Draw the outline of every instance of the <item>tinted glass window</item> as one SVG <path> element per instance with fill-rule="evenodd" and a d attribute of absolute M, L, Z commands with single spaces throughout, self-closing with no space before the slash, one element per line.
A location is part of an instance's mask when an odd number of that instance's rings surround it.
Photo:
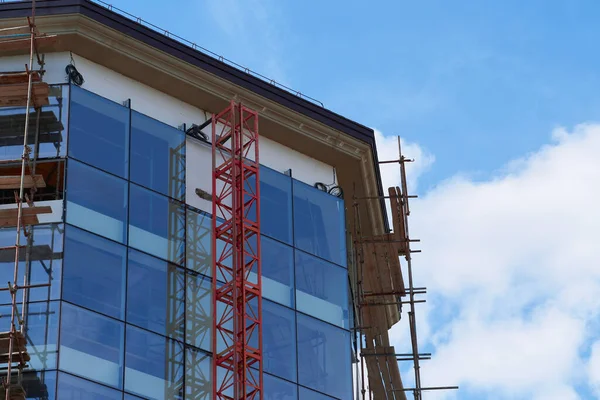
<path fill-rule="evenodd" d="M 268 374 L 263 374 L 264 400 L 297 400 L 297 385 L 280 379 Z"/>
<path fill-rule="evenodd" d="M 127 182 L 106 173 L 73 160 L 69 160 L 67 168 L 67 222 L 124 244 L 126 237 L 127 203 Z"/>
<path fill-rule="evenodd" d="M 122 387 L 123 361 L 124 325 L 120 322 L 63 302 L 62 307 L 60 346 L 60 369 L 93 380 L 115 387 Z"/>
<path fill-rule="evenodd" d="M 207 276 L 211 275 L 212 264 L 211 252 L 212 220 L 209 214 L 200 211 L 196 211 L 188 208 L 186 220 L 187 221 L 186 230 L 187 235 L 186 240 L 186 267 Z"/>
<path fill-rule="evenodd" d="M 333 399 L 333 398 L 317 392 L 307 389 L 303 387 L 299 387 L 299 400 L 328 400 Z"/>
<path fill-rule="evenodd" d="M 27 346 L 31 359 L 28 364 L 33 368 L 38 369 L 52 369 L 56 368 L 57 354 L 57 342 L 59 314 L 59 305 L 57 301 L 51 302 L 28 303 L 25 308 L 25 322 Z M 0 332 L 8 332 L 10 329 L 11 315 L 11 305 L 0 306 Z M 17 329 L 20 329 L 19 319 L 20 315 L 15 317 L 15 325 Z M 19 306 L 19 313 L 21 310 L 21 306 Z M 8 353 L 7 349 L 3 350 Z"/>
<path fill-rule="evenodd" d="M 28 277 L 28 284 L 49 284 L 49 287 L 32 288 L 27 290 L 28 301 L 54 300 L 60 298 L 60 291 L 63 249 L 63 224 L 49 224 L 32 226 L 33 232 L 29 237 L 32 246 L 29 255 L 30 264 L 25 263 L 27 255 L 26 249 L 21 249 L 19 253 L 20 262 L 18 283 L 22 285 L 26 272 Z M 5 228 L 0 230 L 0 268 L 0 282 L 6 283 L 14 280 L 14 270 L 15 250 L 7 247 L 14 246 L 15 242 L 15 228 Z M 0 296 L 0 304 L 11 304 L 11 297 L 9 291 L 1 291 Z M 27 239 L 22 233 L 21 238 L 21 244 L 28 244 Z"/>
<path fill-rule="evenodd" d="M 129 250 L 129 257 L 127 287 L 127 322 L 164 335 L 183 340 L 184 316 L 184 302 L 185 276 L 183 270 L 172 264 L 134 250 Z"/>
<path fill-rule="evenodd" d="M 166 197 L 135 185 L 131 185 L 130 190 L 129 244 L 133 247 L 183 266 L 184 258 L 185 234 L 185 209 L 182 204 Z"/>
<path fill-rule="evenodd" d="M 292 248 L 286 245 L 262 235 L 261 240 L 262 295 L 266 298 L 290 307 L 294 307 L 294 257 Z"/>
<path fill-rule="evenodd" d="M 184 201 L 185 191 L 185 133 L 151 118 L 136 112 L 132 112 L 131 155 L 131 181 L 166 195 Z"/>
<path fill-rule="evenodd" d="M 262 302 L 263 306 L 263 358 L 264 362 L 263 367 L 264 371 L 295 382 L 296 378 L 296 332 L 295 315 L 294 311 L 265 300 Z"/>
<path fill-rule="evenodd" d="M 128 164 L 129 120 L 129 109 L 78 87 L 73 85 L 71 90 L 69 156 L 85 162 L 121 177 L 127 178 Z"/>
<path fill-rule="evenodd" d="M 298 313 L 297 317 L 298 331 L 298 383 L 340 399 L 352 399 L 351 382 L 352 375 L 350 353 L 350 336 L 349 332 L 304 315 Z"/>
<path fill-rule="evenodd" d="M 77 377 L 64 373 L 59 373 L 58 382 L 58 398 L 62 400 L 121 400 L 122 396 L 121 392 Z"/>
<path fill-rule="evenodd" d="M 211 288 L 212 282 L 211 278 L 196 274 L 187 273 L 186 300 L 186 342 L 196 347 L 211 351 L 212 310 L 212 293 Z"/>
<path fill-rule="evenodd" d="M 332 264 L 300 251 L 296 251 L 296 308 L 304 313 L 348 329 L 348 275 L 347 270 L 339 266 Z"/>
<path fill-rule="evenodd" d="M 52 400 L 56 399 L 55 393 L 56 389 L 56 371 L 42 371 L 40 372 L 23 372 L 22 386 L 26 394 L 26 399 L 39 400 Z"/>
<path fill-rule="evenodd" d="M 126 260 L 126 247 L 114 242 L 71 226 L 66 226 L 63 295 L 63 299 L 118 319 L 123 319 Z"/>
<path fill-rule="evenodd" d="M 179 343 L 140 329 L 128 326 L 127 331 L 126 347 L 127 351 L 126 356 L 125 389 L 129 391 L 150 399 L 183 399 L 183 346 Z"/>
<path fill-rule="evenodd" d="M 203 400 L 213 400 L 212 393 L 212 382 L 211 378 L 212 370 L 212 358 L 207 354 L 191 348 L 186 348 L 186 368 L 185 377 L 186 399 Z"/>
<path fill-rule="evenodd" d="M 295 246 L 305 251 L 340 265 L 346 266 L 345 222 L 344 215 L 344 204 L 343 200 L 328 194 L 294 179 L 293 183 L 294 199 L 294 230 Z"/>
<path fill-rule="evenodd" d="M 67 123 L 68 117 L 67 112 L 69 103 L 68 98 L 69 87 L 65 85 L 50 85 L 48 100 L 50 104 L 41 108 L 39 123 L 39 132 L 38 139 L 39 151 L 36 158 L 52 158 L 64 156 L 66 152 Z M 25 107 L 0 107 L 0 160 L 20 160 L 23 147 L 23 136 L 25 124 Z M 30 123 L 28 139 L 28 143 L 34 151 L 35 135 L 37 125 L 36 111 L 32 108 L 30 112 Z"/>
<path fill-rule="evenodd" d="M 261 209 L 261 233 L 272 237 L 292 245 L 292 178 L 265 167 L 261 167 L 260 171 Z"/>

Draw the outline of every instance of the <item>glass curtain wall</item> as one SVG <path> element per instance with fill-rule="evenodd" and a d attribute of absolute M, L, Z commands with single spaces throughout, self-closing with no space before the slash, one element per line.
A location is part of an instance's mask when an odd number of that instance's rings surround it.
<path fill-rule="evenodd" d="M 185 134 L 180 130 L 77 87 L 71 87 L 72 111 L 68 155 L 64 237 L 65 256 L 58 275 L 56 299 L 62 293 L 62 302 L 56 302 L 57 314 L 54 365 L 60 372 L 53 376 L 60 399 L 211 399 L 211 329 L 214 312 L 211 308 L 211 215 L 185 205 Z M 348 399 L 352 397 L 351 349 L 348 313 L 348 298 L 343 201 L 271 169 L 261 166 L 261 198 L 265 399 Z"/>

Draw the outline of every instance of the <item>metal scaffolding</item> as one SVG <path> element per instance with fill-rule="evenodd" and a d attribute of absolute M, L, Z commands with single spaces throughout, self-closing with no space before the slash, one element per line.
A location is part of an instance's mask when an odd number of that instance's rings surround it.
<path fill-rule="evenodd" d="M 400 187 L 389 187 L 387 196 L 365 197 L 354 197 L 354 246 L 355 266 L 354 289 L 357 301 L 357 329 L 360 345 L 360 386 L 358 390 L 362 399 L 376 399 L 406 399 L 405 392 L 412 392 L 414 400 L 421 400 L 423 391 L 459 389 L 455 386 L 423 387 L 421 381 L 420 361 L 430 359 L 431 354 L 420 353 L 418 344 L 416 314 L 416 304 L 426 302 L 416 297 L 426 293 L 426 288 L 414 286 L 412 255 L 421 251 L 412 249 L 411 244 L 420 241 L 410 238 L 407 219 L 410 214 L 409 199 L 418 197 L 408 193 L 405 163 L 414 161 L 402 155 L 400 137 L 398 137 L 399 159 L 382 161 L 379 164 L 400 164 Z M 371 236 L 364 236 L 361 224 L 359 206 L 365 201 L 380 201 L 389 200 L 393 228 L 392 232 Z M 390 344 L 387 331 L 393 325 L 390 307 L 397 307 L 397 312 L 401 315 L 404 304 L 408 305 L 408 321 L 412 351 L 398 354 Z M 400 378 L 398 361 L 412 361 L 414 372 L 414 387 L 409 388 L 404 387 Z M 406 282 L 402 274 L 399 257 L 404 258 L 406 266 Z M 368 374 L 368 388 L 365 378 Z"/>
<path fill-rule="evenodd" d="M 213 175 L 212 184 L 212 255 L 213 324 L 212 337 L 213 359 L 213 386 L 216 399 L 223 400 L 263 399 L 262 328 L 262 306 L 260 248 L 260 202 L 258 113 L 232 101 L 229 106 L 211 119 L 212 127 Z"/>
<path fill-rule="evenodd" d="M 20 164 L 19 175 L 4 175 L 0 177 L 0 189 L 5 190 L 14 190 L 14 207 L 0 209 L 0 227 L 16 227 L 15 245 L 0 249 L 3 254 L 14 254 L 13 278 L 3 290 L 9 292 L 11 301 L 10 326 L 8 331 L 0 333 L 0 361 L 6 374 L 2 380 L 4 399 L 16 400 L 25 399 L 26 395 L 23 383 L 23 370 L 31 359 L 26 338 L 28 314 L 27 297 L 29 289 L 45 287 L 49 287 L 50 283 L 29 284 L 30 262 L 48 253 L 33 246 L 33 225 L 39 224 L 38 215 L 51 212 L 50 207 L 36 207 L 33 201 L 38 188 L 45 187 L 44 176 L 36 173 L 41 107 L 49 104 L 49 85 L 42 81 L 44 70 L 44 56 L 37 52 L 40 46 L 56 37 L 39 34 L 35 21 L 35 1 L 32 1 L 32 17 L 28 17 L 26 25 L 0 29 L 0 51 L 29 51 L 29 63 L 25 65 L 25 71 L 9 72 L 0 72 L 0 107 L 25 107 L 23 130 L 23 137 L 19 138 L 20 134 L 4 136 L 2 145 L 18 145 L 18 140 L 22 140 L 22 151 L 20 159 L 5 160 L 0 163 L 9 167 L 5 171 L 10 171 L 12 164 Z M 19 272 L 19 266 L 21 261 L 25 261 L 25 271 Z M 33 156 L 29 142 L 32 138 L 34 143 Z M 35 118 L 35 129 L 33 133 L 31 118 Z M 33 62 L 37 62 L 39 69 L 33 69 Z M 21 304 L 18 299 L 19 293 L 23 294 Z M 45 358 L 45 354 L 39 357 L 43 364 Z M 23 284 L 17 282 L 23 275 Z M 40 353 L 34 348 L 34 354 Z"/>

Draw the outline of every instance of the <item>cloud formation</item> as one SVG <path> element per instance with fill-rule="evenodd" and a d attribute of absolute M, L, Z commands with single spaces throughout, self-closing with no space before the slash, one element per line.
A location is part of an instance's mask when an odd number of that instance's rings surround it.
<path fill-rule="evenodd" d="M 550 143 L 537 151 L 507 165 L 489 180 L 476 182 L 459 175 L 442 183 L 412 202 L 411 225 L 413 236 L 422 240 L 419 247 L 424 251 L 414 258 L 416 286 L 428 286 L 428 305 L 418 309 L 421 344 L 434 352 L 433 360 L 423 362 L 423 380 L 426 385 L 458 384 L 462 389 L 457 393 L 432 393 L 425 398 L 530 399 L 579 399 L 583 391 L 593 388 L 600 394 L 600 333 L 598 329 L 600 313 L 600 252 L 597 245 L 600 219 L 600 125 L 584 124 L 576 127 L 570 132 L 562 128 L 554 131 Z M 409 349 L 404 330 L 406 323 L 394 328 L 393 336 L 397 349 Z M 410 158 L 425 154 L 425 169 L 434 159 L 417 146 L 406 146 L 404 153 Z M 383 169 L 384 183 L 397 182 L 398 177 Z M 416 163 L 411 179 L 413 188 L 422 170 Z M 390 138 L 379 138 L 380 151 L 388 151 Z"/>

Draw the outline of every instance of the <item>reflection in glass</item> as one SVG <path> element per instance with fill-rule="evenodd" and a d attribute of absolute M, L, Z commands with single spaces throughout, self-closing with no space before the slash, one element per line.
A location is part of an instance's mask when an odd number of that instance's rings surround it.
<path fill-rule="evenodd" d="M 190 399 L 197 400 L 212 400 L 212 382 L 211 378 L 212 368 L 212 364 L 211 357 L 207 354 L 191 348 L 186 348 L 186 369 L 185 374 L 186 396 L 186 400 Z"/>
<path fill-rule="evenodd" d="M 69 374 L 61 372 L 58 378 L 58 398 L 61 400 L 121 400 L 122 396 L 121 392 L 92 382 L 79 378 L 73 376 Z"/>
<path fill-rule="evenodd" d="M 268 374 L 263 374 L 264 400 L 297 400 L 297 385 L 280 379 Z"/>
<path fill-rule="evenodd" d="M 325 395 L 321 393 L 318 393 L 303 387 L 299 387 L 299 400 L 330 400 L 334 398 Z"/>
<path fill-rule="evenodd" d="M 293 180 L 294 200 L 294 235 L 296 247 L 342 266 L 346 266 L 346 252 L 344 206 L 343 200 L 298 181 Z"/>
<path fill-rule="evenodd" d="M 266 167 L 261 167 L 260 171 L 261 221 L 261 233 L 292 245 L 292 179 L 289 177 Z"/>
<path fill-rule="evenodd" d="M 263 327 L 263 367 L 264 371 L 295 382 L 296 378 L 296 328 L 294 311 L 265 300 L 263 300 Z"/>
<path fill-rule="evenodd" d="M 70 159 L 67 165 L 67 222 L 116 241 L 124 243 L 126 238 L 127 202 L 127 182 L 89 166 Z"/>
<path fill-rule="evenodd" d="M 123 323 L 117 321 L 63 302 L 62 309 L 61 329 L 59 359 L 60 369 L 74 374 L 118 388 L 122 387 L 124 330 Z"/>
<path fill-rule="evenodd" d="M 28 352 L 32 358 L 28 364 L 35 369 L 52 369 L 56 368 L 57 354 L 57 343 L 59 316 L 59 305 L 57 301 L 48 302 L 28 303 L 25 308 L 25 335 L 27 342 Z M 10 331 L 11 312 L 11 305 L 0 306 L 0 332 L 6 332 Z M 20 329 L 19 319 L 20 315 L 15 321 L 16 328 Z M 22 309 L 19 305 L 19 313 Z"/>
<path fill-rule="evenodd" d="M 62 224 L 32 225 L 32 233 L 29 237 L 32 246 L 28 255 L 26 249 L 20 250 L 19 276 L 18 283 L 22 285 L 26 274 L 28 284 L 47 284 L 51 286 L 27 289 L 28 300 L 32 302 L 59 299 L 60 293 L 63 248 L 63 232 L 64 228 Z M 0 247 L 5 248 L 0 251 L 0 282 L 8 282 L 14 280 L 14 265 L 15 253 L 14 249 L 5 249 L 15 245 L 15 228 L 5 228 L 0 230 Z M 11 300 L 9 291 L 0 291 L 0 304 L 10 304 Z M 22 234 L 20 243 L 27 243 L 27 238 Z M 27 257 L 31 260 L 28 266 L 25 261 Z"/>
<path fill-rule="evenodd" d="M 131 326 L 127 326 L 126 343 L 126 355 L 125 390 L 152 399 L 162 400 L 183 399 L 183 346 L 177 342 Z"/>
<path fill-rule="evenodd" d="M 184 301 L 185 281 L 184 272 L 175 265 L 134 250 L 129 249 L 129 257 L 127 287 L 127 322 L 173 338 L 183 340 L 184 316 Z"/>
<path fill-rule="evenodd" d="M 131 153 L 131 181 L 173 198 L 184 201 L 185 193 L 185 133 L 179 130 L 137 112 L 132 112 Z"/>
<path fill-rule="evenodd" d="M 298 334 L 298 383 L 340 399 L 350 399 L 352 395 L 351 378 L 352 378 L 350 349 L 351 345 L 349 332 L 301 314 L 297 314 Z"/>
<path fill-rule="evenodd" d="M 110 316 L 119 319 L 123 319 L 126 260 L 126 247 L 119 244 L 82 230 L 72 226 L 67 225 L 66 230 L 63 293 L 63 298 L 71 302 Z"/>
<path fill-rule="evenodd" d="M 69 156 L 124 178 L 127 178 L 128 165 L 129 121 L 129 108 L 123 106 L 73 85 L 71 91 L 70 122 Z"/>
<path fill-rule="evenodd" d="M 211 351 L 212 305 L 211 288 L 212 282 L 211 278 L 196 274 L 187 273 L 186 302 L 186 342 L 204 350 Z"/>
<path fill-rule="evenodd" d="M 336 265 L 332 264 L 297 250 L 295 254 L 296 268 L 296 308 L 300 311 L 344 328 L 348 328 L 348 308 L 349 304 L 348 295 L 348 275 L 347 270 Z"/>
<path fill-rule="evenodd" d="M 43 371 L 37 372 L 29 371 L 23 373 L 22 386 L 26 394 L 25 399 L 38 400 L 55 400 L 56 382 L 56 371 Z"/>
<path fill-rule="evenodd" d="M 185 250 L 185 209 L 183 205 L 164 196 L 132 184 L 130 188 L 130 210 L 129 233 L 129 245 L 143 251 L 183 266 Z"/>
<path fill-rule="evenodd" d="M 194 210 L 188 207 L 186 219 L 187 223 L 186 230 L 186 267 L 197 272 L 207 276 L 211 276 L 212 261 L 211 254 L 212 219 L 209 214 L 199 211 Z"/>
<path fill-rule="evenodd" d="M 262 274 L 262 297 L 272 300 L 289 307 L 294 307 L 294 255 L 291 247 L 269 238 L 263 235 L 261 238 L 261 258 L 262 262 L 261 266 Z"/>

